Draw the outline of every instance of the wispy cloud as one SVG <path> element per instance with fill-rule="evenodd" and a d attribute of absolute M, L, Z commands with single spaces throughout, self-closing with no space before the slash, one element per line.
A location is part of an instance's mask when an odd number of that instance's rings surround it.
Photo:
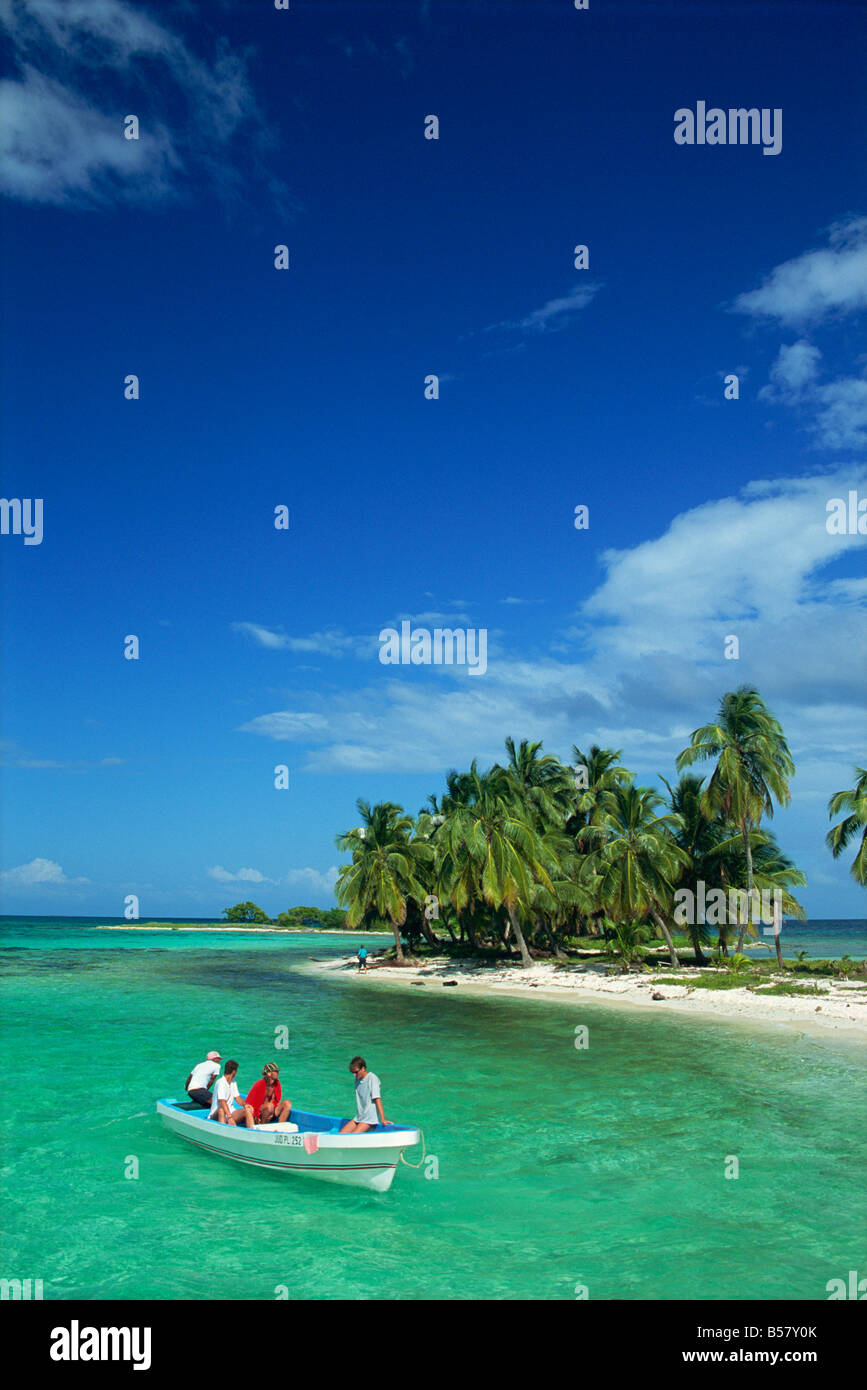
<path fill-rule="evenodd" d="M 574 319 L 575 315 L 588 305 L 603 286 L 591 283 L 577 286 L 564 295 L 547 301 L 541 308 L 532 311 L 521 319 L 501 321 L 487 326 L 483 331 L 490 332 L 499 330 L 522 331 L 534 333 L 562 330 Z"/>
<path fill-rule="evenodd" d="M 277 202 L 292 203 L 284 186 L 264 173 L 259 160 L 269 137 L 250 86 L 244 58 L 220 41 L 209 59 L 197 56 L 179 36 L 128 0 L 16 0 L 0 9 L 0 25 L 7 35 L 17 73 L 0 84 L 0 192 L 27 202 L 95 208 L 116 203 L 160 204 L 182 196 L 191 178 L 203 175 L 224 193 L 242 186 L 241 166 L 263 178 Z M 140 139 L 124 139 L 123 119 L 127 113 L 140 117 Z M 243 140 L 243 158 L 235 159 L 237 140 Z"/>
<path fill-rule="evenodd" d="M 83 772 L 98 769 L 122 766 L 127 761 L 123 758 L 111 756 L 96 760 L 63 760 L 32 757 L 12 743 L 0 743 L 0 765 L 32 770 L 45 770 L 71 772 Z"/>
<path fill-rule="evenodd" d="M 269 650 L 285 650 L 297 653 L 319 653 L 337 658 L 348 652 L 354 653 L 369 652 L 374 649 L 375 641 L 373 636 L 353 636 L 336 627 L 301 636 L 294 636 L 251 622 L 236 622 L 231 625 L 233 630 L 243 634 L 256 645 Z"/>
<path fill-rule="evenodd" d="M 217 865 L 206 870 L 208 876 L 221 883 L 243 883 L 260 885 L 268 887 L 297 887 L 302 886 L 308 891 L 321 897 L 331 897 L 338 874 L 337 866 L 332 866 L 324 872 L 310 867 L 290 869 L 281 877 L 268 877 L 256 869 L 242 868 L 233 873 Z"/>
<path fill-rule="evenodd" d="M 407 79 L 415 69 L 415 57 L 412 43 L 407 37 L 399 35 L 386 44 L 376 42 L 368 36 L 354 37 L 335 37 L 331 40 L 338 45 L 343 55 L 350 60 L 374 60 L 389 66 L 396 66 L 402 78 Z"/>

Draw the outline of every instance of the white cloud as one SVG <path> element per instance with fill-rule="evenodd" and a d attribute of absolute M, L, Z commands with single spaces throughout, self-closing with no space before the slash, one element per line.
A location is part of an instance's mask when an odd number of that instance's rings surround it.
<path fill-rule="evenodd" d="M 842 378 L 818 388 L 816 396 L 819 407 L 814 428 L 819 443 L 828 449 L 861 451 L 867 447 L 867 378 Z"/>
<path fill-rule="evenodd" d="M 777 266 L 759 289 L 739 296 L 732 308 L 753 316 L 769 318 L 788 325 L 803 324 L 867 309 L 867 217 L 854 217 L 834 224 L 829 231 L 829 248 L 813 251 Z M 867 380 L 862 376 L 847 375 L 821 383 L 819 379 L 820 350 L 803 337 L 794 343 L 782 345 L 771 369 L 770 380 L 758 393 L 758 398 L 771 403 L 808 408 L 810 415 L 809 428 L 817 448 L 859 451 L 867 447 Z"/>
<path fill-rule="evenodd" d="M 323 873 L 312 868 L 306 868 L 290 870 L 281 882 L 287 886 L 296 887 L 302 886 L 305 890 L 324 897 L 331 897 L 338 875 L 338 866 L 332 866 Z"/>
<path fill-rule="evenodd" d="M 739 295 L 733 303 L 733 310 L 757 317 L 771 318 L 789 326 L 820 320 L 829 314 L 847 313 L 867 308 L 867 217 L 854 217 L 833 224 L 829 231 L 829 247 L 809 252 L 776 266 L 758 289 Z"/>
<path fill-rule="evenodd" d="M 305 711 L 279 711 L 274 713 L 257 716 L 240 727 L 240 732 L 251 732 L 265 734 L 278 741 L 290 741 L 309 742 L 311 737 L 315 738 L 326 733 L 329 727 L 329 721 L 320 713 Z"/>
<path fill-rule="evenodd" d="M 272 883 L 275 881 L 267 878 L 257 869 L 241 868 L 235 874 L 218 865 L 207 870 L 208 875 L 220 882 L 241 882 L 264 883 Z"/>
<path fill-rule="evenodd" d="M 38 885 L 67 885 L 75 883 L 86 883 L 90 881 L 83 877 L 72 879 L 67 877 L 59 863 L 43 858 L 35 858 L 29 862 L 0 873 L 0 878 L 5 884 L 15 887 L 30 887 Z"/>
<path fill-rule="evenodd" d="M 291 869 L 281 877 L 269 877 L 255 869 L 243 868 L 233 873 L 218 865 L 207 870 L 208 875 L 220 883 L 248 883 L 272 887 L 291 888 L 303 887 L 305 891 L 316 893 L 323 897 L 331 897 L 338 874 L 337 866 L 332 866 L 324 872 L 310 867 Z"/>
<path fill-rule="evenodd" d="M 812 345 L 804 338 L 793 344 L 781 346 L 778 356 L 771 369 L 771 382 L 759 391 L 757 398 L 788 403 L 799 401 L 805 389 L 814 383 L 818 373 L 818 366 L 822 355 L 819 349 Z"/>
<path fill-rule="evenodd" d="M 791 345 L 783 345 L 771 370 L 771 382 L 759 391 L 758 398 L 776 404 L 808 407 L 814 414 L 809 427 L 818 446 L 824 449 L 862 451 L 867 445 L 867 378 L 844 377 L 824 383 L 818 383 L 818 369 L 822 354 L 818 349 L 803 339 Z"/>
<path fill-rule="evenodd" d="M 864 585 L 834 573 L 834 566 L 863 544 L 863 536 L 830 536 L 825 528 L 827 499 L 867 485 L 867 473 L 837 471 L 807 478 L 756 481 L 736 497 L 722 498 L 677 516 L 662 535 L 631 548 L 603 553 L 604 579 L 579 611 L 575 627 L 553 635 L 549 651 L 532 660 L 499 655 L 478 680 L 445 668 L 394 675 L 392 667 L 372 675 L 363 688 L 327 697 L 308 691 L 302 711 L 279 710 L 252 718 L 244 731 L 308 745 L 306 769 L 321 772 L 432 772 L 501 756 L 504 736 L 543 738 L 547 747 L 565 756 L 572 743 L 595 740 L 624 748 L 629 763 L 645 775 L 668 769 L 692 728 L 711 716 L 723 691 L 745 682 L 754 682 L 783 719 L 793 745 L 814 747 L 819 735 L 811 711 L 834 710 L 821 740 L 837 759 L 850 761 L 862 732 Z M 740 661 L 724 660 L 724 637 L 739 636 Z"/>
<path fill-rule="evenodd" d="M 116 202 L 157 203 L 182 195 L 193 173 L 202 173 L 222 189 L 237 185 L 240 178 L 229 157 L 232 142 L 240 135 L 253 137 L 236 163 L 264 177 L 277 201 L 287 200 L 284 186 L 262 174 L 257 149 L 269 139 L 248 81 L 244 60 L 221 41 L 209 62 L 195 55 L 179 37 L 126 0 L 17 0 L 0 11 L 0 26 L 7 32 L 17 73 L 0 84 L 0 190 L 25 202 L 92 207 Z M 140 139 L 124 139 L 123 118 L 130 113 L 140 117 Z M 172 110 L 172 128 L 152 113 L 151 91 L 160 91 L 159 111 Z"/>

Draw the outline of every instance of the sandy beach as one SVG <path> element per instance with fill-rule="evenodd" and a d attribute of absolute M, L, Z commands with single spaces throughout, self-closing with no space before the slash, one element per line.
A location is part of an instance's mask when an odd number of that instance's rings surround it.
<path fill-rule="evenodd" d="M 546 962 L 524 969 L 516 962 L 493 963 L 454 962 L 438 957 L 416 966 L 396 967 L 373 965 L 360 974 L 355 955 L 333 961 L 304 964 L 304 971 L 328 973 L 355 980 L 360 988 L 428 988 L 440 990 L 453 980 L 459 986 L 446 992 L 486 994 L 506 993 L 580 1004 L 590 1000 L 613 1005 L 792 1028 L 817 1034 L 844 1034 L 867 1040 L 867 988 L 859 981 L 819 980 L 817 996 L 767 996 L 746 987 L 715 991 L 697 988 L 693 982 L 706 972 L 686 968 L 677 973 L 683 984 L 663 984 L 658 981 L 671 978 L 672 968 L 660 968 L 646 974 L 606 975 L 604 965 L 589 961 L 561 966 Z M 785 978 L 776 974 L 767 984 L 778 983 Z"/>

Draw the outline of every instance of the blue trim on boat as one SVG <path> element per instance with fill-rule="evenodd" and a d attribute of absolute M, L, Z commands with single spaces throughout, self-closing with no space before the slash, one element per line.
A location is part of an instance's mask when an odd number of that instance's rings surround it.
<path fill-rule="evenodd" d="M 297 1124 L 301 1133 L 336 1134 L 344 1124 L 348 1123 L 350 1117 L 336 1117 L 298 1110 L 293 1106 L 290 1117 L 291 1122 Z M 199 1111 L 183 1108 L 185 1103 L 179 1101 L 177 1097 L 161 1099 L 158 1103 L 177 1111 L 181 1115 L 206 1121 L 210 1120 L 209 1111 L 204 1107 Z M 378 1124 L 363 1133 L 370 1134 L 389 1134 L 416 1131 L 418 1126 L 398 1124 L 382 1125 Z M 247 1126 L 236 1126 L 239 1133 L 244 1133 Z"/>

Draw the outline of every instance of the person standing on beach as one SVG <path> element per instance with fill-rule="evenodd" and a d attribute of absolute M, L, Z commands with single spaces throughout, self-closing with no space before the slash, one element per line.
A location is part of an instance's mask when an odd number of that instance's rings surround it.
<path fill-rule="evenodd" d="M 278 1067 L 273 1062 L 265 1065 L 261 1079 L 254 1084 L 244 1101 L 247 1127 L 252 1127 L 253 1123 L 287 1122 L 290 1118 L 292 1105 L 291 1100 L 283 1100 Z"/>
<path fill-rule="evenodd" d="M 185 1088 L 190 1099 L 210 1111 L 212 1103 L 211 1089 L 215 1078 L 219 1075 L 221 1056 L 218 1052 L 212 1051 L 207 1054 L 206 1060 L 196 1065 L 191 1072 L 185 1084 Z"/>
<path fill-rule="evenodd" d="M 362 945 L 357 952 L 357 956 L 359 963 L 359 972 L 367 970 L 367 952 L 366 947 Z"/>
<path fill-rule="evenodd" d="M 238 1070 L 238 1063 L 231 1059 L 226 1062 L 223 1076 L 219 1077 L 215 1085 L 209 1118 L 214 1119 L 223 1124 L 235 1124 L 245 1119 L 245 1112 L 235 1078 Z"/>
<path fill-rule="evenodd" d="M 350 1071 L 355 1078 L 357 1115 L 355 1120 L 350 1120 L 341 1127 L 340 1133 L 363 1133 L 373 1128 L 379 1123 L 384 1126 L 392 1123 L 385 1119 L 381 1098 L 381 1088 L 379 1078 L 367 1069 L 365 1060 L 359 1056 L 355 1056 L 350 1063 Z"/>

